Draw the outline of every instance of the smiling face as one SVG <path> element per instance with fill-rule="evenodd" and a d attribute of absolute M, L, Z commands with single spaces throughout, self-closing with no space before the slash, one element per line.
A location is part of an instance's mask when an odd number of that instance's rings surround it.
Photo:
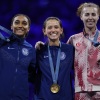
<path fill-rule="evenodd" d="M 51 42 L 58 42 L 60 37 L 63 32 L 63 30 L 60 25 L 59 21 L 58 21 L 55 19 L 51 19 L 47 21 L 44 29 L 43 30 L 44 36 L 45 34 L 48 38 L 50 43 Z"/>
<path fill-rule="evenodd" d="M 83 21 L 84 25 L 84 27 L 91 30 L 91 29 L 95 29 L 96 27 L 97 22 L 99 18 L 98 9 L 95 7 L 85 7 L 82 9 L 81 16 L 81 20 Z"/>
<path fill-rule="evenodd" d="M 28 18 L 22 15 L 17 15 L 19 16 L 16 16 L 13 20 L 11 28 L 13 31 L 13 33 L 20 37 L 25 37 L 29 31 L 29 20 L 27 19 Z"/>

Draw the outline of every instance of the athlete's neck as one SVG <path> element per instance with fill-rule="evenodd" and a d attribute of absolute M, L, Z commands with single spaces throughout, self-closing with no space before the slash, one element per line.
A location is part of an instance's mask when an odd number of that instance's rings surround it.
<path fill-rule="evenodd" d="M 57 41 L 49 41 L 49 46 L 59 46 L 60 41 L 59 40 Z"/>
<path fill-rule="evenodd" d="M 94 35 L 96 30 L 96 27 L 92 28 L 86 28 L 85 26 L 84 31 L 85 29 L 85 33 L 89 34 L 90 37 Z"/>

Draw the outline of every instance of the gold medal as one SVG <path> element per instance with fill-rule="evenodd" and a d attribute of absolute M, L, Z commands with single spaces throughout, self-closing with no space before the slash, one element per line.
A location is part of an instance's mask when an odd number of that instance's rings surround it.
<path fill-rule="evenodd" d="M 51 92 L 54 93 L 58 93 L 60 89 L 60 86 L 57 84 L 52 84 L 50 88 Z"/>

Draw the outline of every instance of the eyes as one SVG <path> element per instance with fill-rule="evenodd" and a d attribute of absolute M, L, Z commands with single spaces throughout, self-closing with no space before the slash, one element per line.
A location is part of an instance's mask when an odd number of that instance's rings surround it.
<path fill-rule="evenodd" d="M 84 15 L 87 17 L 91 15 L 91 16 L 95 17 L 96 15 L 96 13 L 85 13 Z"/>
<path fill-rule="evenodd" d="M 21 24 L 25 26 L 29 24 L 25 21 L 19 22 L 21 21 L 17 20 L 13 23 L 15 23 L 15 25 L 17 25 Z"/>
<path fill-rule="evenodd" d="M 57 29 L 61 28 L 57 25 L 54 26 L 48 26 L 47 29 L 53 29 L 51 28 Z"/>

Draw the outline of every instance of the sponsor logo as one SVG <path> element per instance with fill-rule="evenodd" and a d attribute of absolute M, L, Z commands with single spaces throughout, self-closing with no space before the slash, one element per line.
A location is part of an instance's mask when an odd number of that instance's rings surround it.
<path fill-rule="evenodd" d="M 48 58 L 48 56 L 44 56 L 44 58 Z"/>
<path fill-rule="evenodd" d="M 16 48 L 8 47 L 8 49 L 14 49 Z"/>

